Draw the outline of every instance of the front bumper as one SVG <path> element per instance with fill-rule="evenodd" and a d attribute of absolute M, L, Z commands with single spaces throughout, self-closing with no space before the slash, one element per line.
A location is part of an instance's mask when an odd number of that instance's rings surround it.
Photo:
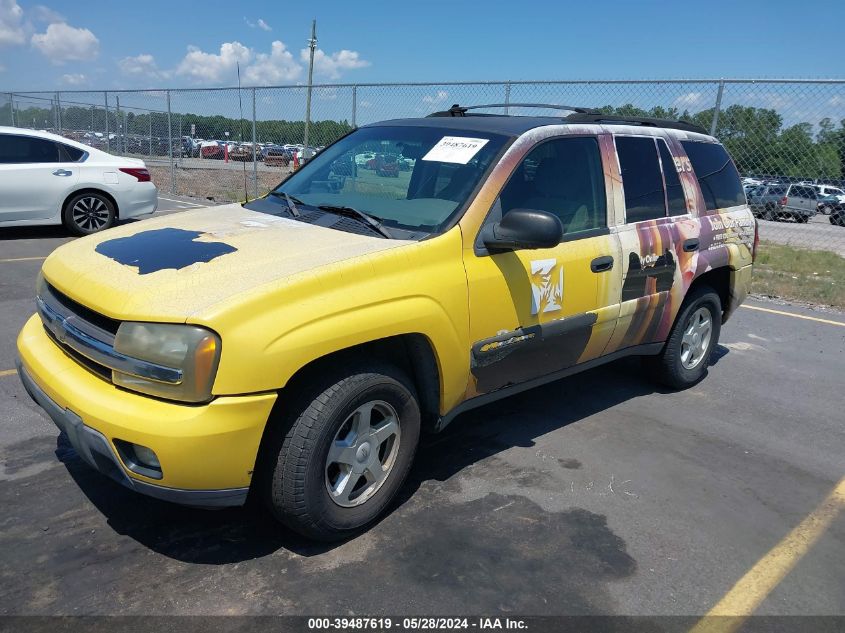
<path fill-rule="evenodd" d="M 119 389 L 88 371 L 66 355 L 46 334 L 38 316 L 27 321 L 18 339 L 18 372 L 27 391 L 66 435 L 81 458 L 93 468 L 137 492 L 185 505 L 206 506 L 242 505 L 246 498 L 262 434 L 276 397 L 272 394 L 218 398 L 202 406 L 183 405 L 154 399 Z M 139 444 L 155 451 L 161 463 L 162 477 L 156 480 L 132 471 L 122 460 L 113 440 Z"/>

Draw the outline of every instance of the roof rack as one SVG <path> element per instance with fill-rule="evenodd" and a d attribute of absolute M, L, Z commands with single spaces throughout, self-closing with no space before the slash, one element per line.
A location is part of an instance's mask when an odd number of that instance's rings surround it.
<path fill-rule="evenodd" d="M 583 107 L 554 104 L 530 103 L 498 103 L 494 104 L 463 106 L 457 104 L 452 105 L 449 110 L 431 113 L 428 117 L 445 117 L 465 116 L 468 110 L 496 108 L 508 108 L 513 107 L 534 108 L 564 110 L 577 113 L 588 114 L 599 114 L 598 111 Z M 501 116 L 499 115 L 490 115 L 480 114 L 483 116 Z M 478 117 L 478 114 L 473 115 Z"/>
<path fill-rule="evenodd" d="M 649 127 L 656 127 L 689 131 L 708 135 L 708 131 L 696 124 L 685 120 L 675 120 L 645 117 L 618 116 L 611 114 L 605 114 L 593 111 L 588 113 L 575 113 L 566 117 L 567 122 L 580 123 L 597 123 L 611 125 L 637 125 Z"/>
<path fill-rule="evenodd" d="M 447 110 L 431 113 L 428 117 L 498 116 L 508 116 L 502 114 L 480 113 L 467 114 L 469 110 L 496 108 L 507 108 L 516 107 L 564 110 L 572 112 L 563 119 L 571 123 L 593 123 L 611 125 L 635 125 L 682 130 L 704 134 L 709 134 L 703 127 L 685 120 L 675 120 L 644 117 L 622 116 L 603 113 L 597 110 L 583 107 L 554 104 L 526 103 L 498 103 L 492 104 L 467 106 L 453 105 Z"/>

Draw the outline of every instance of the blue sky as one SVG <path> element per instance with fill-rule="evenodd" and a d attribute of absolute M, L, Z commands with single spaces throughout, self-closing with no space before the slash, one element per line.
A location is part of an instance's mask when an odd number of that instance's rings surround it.
<path fill-rule="evenodd" d="M 845 56 L 837 48 L 845 18 L 845 3 L 840 0 L 806 0 L 798 5 L 780 0 L 761 1 L 659 2 L 444 2 L 362 1 L 299 2 L 263 1 L 193 2 L 149 0 L 142 2 L 39 0 L 0 0 L 0 90 L 99 89 L 236 85 L 235 64 L 240 62 L 244 86 L 305 83 L 308 70 L 302 56 L 312 17 L 317 18 L 319 45 L 315 82 L 356 82 L 618 78 L 627 79 L 699 77 L 842 77 L 845 73 Z"/>

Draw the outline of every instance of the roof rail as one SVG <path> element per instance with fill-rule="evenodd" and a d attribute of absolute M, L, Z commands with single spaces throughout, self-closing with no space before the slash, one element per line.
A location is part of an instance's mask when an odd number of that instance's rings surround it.
<path fill-rule="evenodd" d="M 567 122 L 580 123 L 595 123 L 611 125 L 637 125 L 649 127 L 656 127 L 681 130 L 705 134 L 710 133 L 702 127 L 689 121 L 642 117 L 619 116 L 591 111 L 593 112 L 585 113 L 576 112 L 566 117 Z"/>
<path fill-rule="evenodd" d="M 512 107 L 535 108 L 563 110 L 584 114 L 599 114 L 598 111 L 583 107 L 554 104 L 528 103 L 498 103 L 493 104 L 462 106 L 458 104 L 453 104 L 449 110 L 431 113 L 428 117 L 465 116 L 468 110 L 495 108 L 508 108 Z M 480 116 L 490 116 L 482 114 Z"/>

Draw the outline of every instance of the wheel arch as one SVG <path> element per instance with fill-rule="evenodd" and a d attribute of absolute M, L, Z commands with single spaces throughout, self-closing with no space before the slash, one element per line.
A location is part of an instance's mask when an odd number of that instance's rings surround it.
<path fill-rule="evenodd" d="M 711 288 L 716 292 L 720 299 L 722 310 L 722 322 L 724 323 L 733 311 L 732 304 L 735 294 L 733 290 L 735 271 L 726 265 L 705 272 L 694 279 L 687 291 L 687 296 L 696 289 L 703 286 L 707 286 Z"/>
<path fill-rule="evenodd" d="M 442 373 L 437 355 L 433 344 L 429 337 L 421 333 L 413 332 L 386 337 L 351 346 L 315 359 L 298 369 L 279 391 L 278 402 L 283 403 L 290 399 L 291 394 L 296 392 L 321 372 L 345 363 L 351 363 L 362 358 L 378 360 L 395 366 L 404 372 L 412 382 L 416 390 L 422 415 L 423 428 L 427 430 L 433 429 L 439 417 L 442 389 Z"/>
<path fill-rule="evenodd" d="M 71 199 L 81 194 L 92 193 L 101 195 L 107 198 L 113 204 L 115 211 L 115 217 L 120 218 L 120 211 L 118 203 L 114 196 L 105 190 L 94 187 L 87 186 L 75 190 L 68 194 L 61 205 L 61 213 L 63 214 Z"/>

